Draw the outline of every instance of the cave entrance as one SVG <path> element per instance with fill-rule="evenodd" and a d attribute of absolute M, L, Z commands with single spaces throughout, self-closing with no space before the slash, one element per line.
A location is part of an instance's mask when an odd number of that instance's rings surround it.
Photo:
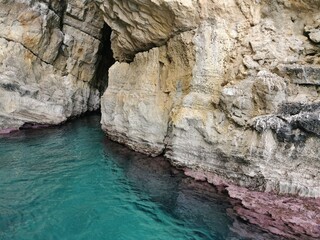
<path fill-rule="evenodd" d="M 113 53 L 111 47 L 111 42 L 110 38 L 111 38 L 112 29 L 105 23 L 101 31 L 101 43 L 98 52 L 98 58 L 96 71 L 94 80 L 93 81 L 93 86 L 99 90 L 100 94 L 101 95 L 102 95 L 108 86 L 108 77 L 109 79 L 108 71 L 111 66 L 115 63 L 115 59 L 113 57 Z"/>

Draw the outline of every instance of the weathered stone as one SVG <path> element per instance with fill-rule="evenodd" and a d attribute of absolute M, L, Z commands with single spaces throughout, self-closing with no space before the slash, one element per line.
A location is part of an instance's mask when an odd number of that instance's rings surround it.
<path fill-rule="evenodd" d="M 304 131 L 320 136 L 320 102 L 316 102 L 314 103 L 309 104 L 301 103 L 290 103 L 282 104 L 281 108 L 279 110 L 280 113 L 284 113 L 283 119 L 284 119 L 289 123 L 296 128 L 300 128 Z"/>
<path fill-rule="evenodd" d="M 190 86 L 189 82 L 192 74 L 193 55 L 193 51 L 188 48 L 192 45 L 192 41 L 193 32 L 186 32 L 171 39 L 166 46 L 151 49 L 147 52 L 137 54 L 132 63 L 117 63 L 112 66 L 109 71 L 109 86 L 102 98 L 101 104 L 102 110 L 102 126 L 111 138 L 120 142 L 125 143 L 134 149 L 152 155 L 157 155 L 163 152 L 168 129 L 169 114 L 173 105 L 178 105 Z"/>
<path fill-rule="evenodd" d="M 268 236 L 268 232 L 279 235 L 279 239 L 307 239 L 314 240 L 319 238 L 320 234 L 320 203 L 317 199 L 286 196 L 280 196 L 272 193 L 252 191 L 229 183 L 222 178 L 211 172 L 201 170 L 184 168 L 185 174 L 199 181 L 206 181 L 226 190 L 229 196 L 240 201 L 233 201 L 233 211 L 228 211 L 232 218 L 236 218 L 240 217 L 244 220 L 261 227 L 264 231 L 255 236 L 253 232 L 242 229 L 249 227 L 245 224 L 241 224 L 237 221 L 234 222 L 232 229 L 247 239 L 273 239 L 274 237 Z"/>
<path fill-rule="evenodd" d="M 100 60 L 100 55 L 102 31 L 104 24 L 102 13 L 94 1 L 76 1 L 72 0 L 62 1 L 9 1 L 0 1 L 0 26 L 2 30 L 0 34 L 0 60 L 0 88 L 3 100 L 0 104 L 1 112 L 0 129 L 17 129 L 26 122 L 32 122 L 40 124 L 58 124 L 70 117 L 78 115 L 88 111 L 99 109 L 99 92 L 92 85 L 96 77 L 96 70 Z M 107 57 L 113 58 L 109 54 Z"/>
<path fill-rule="evenodd" d="M 320 2 L 316 0 L 292 1 L 220 0 L 151 0 L 139 1 L 109 0 L 80 1 L 70 0 L 20 1 L 0 0 L 0 116 L 0 133 L 8 132 L 27 124 L 56 124 L 87 111 L 97 109 L 99 104 L 99 94 L 92 86 L 96 77 L 99 64 L 104 21 L 112 28 L 111 43 L 114 56 L 119 61 L 110 70 L 109 86 L 102 99 L 102 127 L 111 138 L 127 145 L 134 149 L 154 156 L 163 153 L 176 165 L 210 172 L 223 181 L 254 190 L 305 197 L 320 197 L 319 87 L 320 64 L 319 41 L 319 12 Z M 314 237 L 316 231 L 301 223 L 305 236 Z M 271 232 L 272 219 L 266 218 L 270 226 L 256 222 Z M 251 196 L 254 203 L 258 195 Z M 250 219 L 257 219 L 253 212 Z M 291 219 L 283 218 L 290 224 Z M 201 175 L 199 179 L 207 178 Z"/>
<path fill-rule="evenodd" d="M 165 19 L 158 18 L 161 28 L 155 23 L 151 28 L 147 23 L 144 34 L 135 35 L 137 29 L 128 26 L 141 26 L 147 21 L 153 22 L 158 13 L 168 6 L 168 1 L 144 2 L 148 6 L 144 8 L 142 3 L 123 4 L 123 1 L 100 2 L 107 21 L 114 30 L 113 48 L 119 60 L 128 60 L 127 57 L 155 46 L 163 45 L 163 47 L 153 48 L 151 52 L 159 51 L 161 56 L 167 56 L 164 61 L 152 58 L 155 68 L 163 70 L 148 71 L 145 63 L 137 65 L 138 58 L 129 67 L 135 71 L 126 77 L 131 86 L 118 82 L 119 76 L 124 76 L 127 71 L 125 65 L 116 64 L 117 74 L 112 75 L 109 86 L 102 101 L 103 127 L 109 135 L 122 135 L 121 142 L 128 144 L 136 150 L 155 154 L 165 151 L 165 155 L 176 165 L 208 170 L 238 185 L 262 191 L 313 197 L 320 197 L 320 191 L 318 187 L 320 166 L 318 161 L 320 141 L 318 134 L 318 112 L 306 111 L 290 116 L 279 111 L 286 104 L 302 103 L 309 105 L 320 101 L 317 87 L 318 71 L 317 48 L 304 33 L 306 25 L 311 25 L 318 17 L 319 2 L 311 0 L 302 3 L 295 1 L 275 1 L 271 2 L 249 0 L 211 1 L 200 1 L 182 5 L 180 10 L 171 0 L 171 9 Z M 165 46 L 174 41 L 170 37 L 171 19 L 184 17 L 177 12 L 192 12 L 198 9 L 189 26 L 193 28 L 190 44 L 185 44 L 186 48 L 173 54 Z M 143 118 L 140 111 L 136 106 L 141 102 L 137 98 L 148 98 L 147 111 L 151 113 L 158 109 L 169 99 L 170 103 L 163 114 L 161 124 L 155 123 L 153 118 Z M 167 71 L 167 66 L 175 66 L 175 59 L 185 58 L 187 52 L 193 55 L 193 62 L 183 61 L 179 70 L 171 67 Z M 169 81 L 179 83 L 164 91 L 160 89 L 154 93 L 153 83 L 157 86 L 170 86 L 164 74 L 172 73 Z M 292 66 L 307 72 L 308 78 L 291 76 L 290 70 Z M 149 139 L 148 130 L 154 134 L 151 125 L 161 126 L 162 131 L 155 140 Z M 147 128 L 138 125 L 141 120 L 116 122 L 114 118 L 126 119 L 139 115 Z M 126 98 L 117 104 L 114 99 L 121 94 L 129 95 L 129 91 L 131 96 L 140 96 L 136 98 Z M 174 25 L 174 34 L 185 31 L 185 25 Z M 167 98 L 160 100 L 157 96 L 164 93 L 169 93 Z M 188 72 L 188 78 L 182 78 L 181 70 Z M 134 111 L 124 111 L 122 106 L 130 106 Z M 150 56 L 146 51 L 135 56 Z M 142 85 L 149 89 L 141 94 Z M 154 146 L 161 146 L 159 151 L 154 151 Z M 142 79 L 135 73 L 141 73 Z M 154 7 L 151 15 L 150 6 Z M 127 134 L 134 130 L 135 134 Z M 283 71 L 283 65 L 288 68 Z"/>
<path fill-rule="evenodd" d="M 317 44 L 319 44 L 320 42 L 320 18 L 319 18 L 313 23 L 315 24 L 311 25 L 305 26 L 304 30 L 305 32 L 308 36 L 311 41 Z"/>
<path fill-rule="evenodd" d="M 307 239 L 314 240 L 320 238 L 320 202 L 314 199 L 295 198 L 282 196 L 282 197 L 267 193 L 261 193 L 252 191 L 234 186 L 228 186 L 227 191 L 231 197 L 241 200 L 241 204 L 235 206 L 234 208 L 237 214 L 243 219 L 259 226 L 263 229 L 265 229 L 275 234 L 285 237 L 285 239 L 293 239 L 297 240 L 302 239 Z M 305 214 L 301 214 L 302 211 Z"/>
<path fill-rule="evenodd" d="M 115 59 L 122 61 L 128 61 L 133 59 L 135 53 L 145 51 L 157 46 L 163 45 L 171 37 L 182 31 L 190 30 L 196 28 L 199 20 L 196 1 L 188 0 L 177 0 L 173 1 L 169 0 L 155 0 L 140 1 L 136 0 L 132 1 L 120 0 L 112 0 L 108 1 L 100 0 L 95 0 L 100 4 L 100 8 L 104 11 L 105 20 L 113 30 L 112 41 L 112 47 Z"/>
<path fill-rule="evenodd" d="M 0 33 L 0 37 L 4 38 L 8 40 L 17 42 L 21 44 L 44 61 L 51 64 L 57 56 L 58 52 L 63 40 L 63 32 L 59 29 L 60 25 L 61 17 L 57 15 L 49 9 L 47 4 L 36 2 L 32 7 L 28 3 L 20 2 L 17 3 L 7 3 L 1 4 L 0 17 L 0 27 L 2 30 Z"/>
<path fill-rule="evenodd" d="M 320 67 L 316 65 L 314 66 L 293 64 L 295 65 L 289 65 L 279 66 L 280 70 L 281 71 L 287 74 L 292 82 L 292 83 L 306 85 L 315 85 L 320 86 Z"/>
<path fill-rule="evenodd" d="M 26 123 L 45 124 L 58 124 L 70 117 L 79 115 L 87 111 L 99 109 L 99 92 L 92 87 L 90 83 L 94 78 L 99 56 L 98 51 L 100 47 L 101 30 L 104 24 L 102 14 L 96 5 L 92 2 L 74 1 L 70 0 L 65 2 L 55 1 L 0 1 L 0 8 L 0 67 L 0 128 L 2 132 L 19 128 Z"/>
<path fill-rule="evenodd" d="M 113 139 L 125 143 L 134 149 L 138 149 L 143 152 L 152 155 L 158 155 L 164 150 L 164 139 L 167 133 L 167 124 L 169 116 L 170 103 L 167 95 L 160 90 L 159 81 L 160 72 L 159 49 L 151 49 L 148 53 L 141 54 L 137 54 L 134 62 L 130 64 L 124 63 L 116 63 L 109 71 L 110 80 L 109 87 L 103 96 L 102 101 L 102 106 L 103 112 L 102 119 L 103 129 L 107 131 L 109 136 Z M 139 70 L 143 66 L 144 71 Z"/>

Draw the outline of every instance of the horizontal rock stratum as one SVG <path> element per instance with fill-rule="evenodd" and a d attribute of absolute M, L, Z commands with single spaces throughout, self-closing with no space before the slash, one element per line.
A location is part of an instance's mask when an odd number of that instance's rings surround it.
<path fill-rule="evenodd" d="M 267 205 L 268 200 L 275 202 L 274 194 L 297 197 L 296 203 L 312 201 L 306 207 L 309 215 L 299 218 L 300 223 L 296 225 L 280 215 L 257 210 L 254 215 L 247 215 L 246 219 L 286 237 L 320 238 L 319 218 L 311 217 L 320 215 L 320 0 L 314 0 L 136 0 L 99 0 L 83 1 L 71 0 L 21 1 L 0 0 L 0 133 L 18 129 L 25 124 L 58 124 L 73 116 L 99 108 L 101 85 L 109 85 L 101 98 L 102 128 L 111 139 L 125 144 L 135 150 L 154 156 L 164 154 L 174 165 L 187 169 L 191 176 L 217 184 L 228 186 L 230 195 L 241 200 L 245 207 L 237 211 L 248 214 L 248 206 Z M 105 59 L 113 57 L 102 51 L 106 45 L 105 24 L 112 29 L 111 46 L 116 63 L 101 77 L 107 66 L 101 64 Z M 298 233 L 291 235 L 283 232 L 293 228 Z M 256 217 L 259 213 L 265 216 L 266 221 L 262 222 Z M 285 204 L 279 204 L 282 213 L 286 213 Z M 294 204 L 289 207 L 303 213 Z M 264 192 L 259 202 L 257 192 Z M 315 206 L 310 214 L 310 205 Z M 100 83 L 108 78 L 108 83 Z"/>

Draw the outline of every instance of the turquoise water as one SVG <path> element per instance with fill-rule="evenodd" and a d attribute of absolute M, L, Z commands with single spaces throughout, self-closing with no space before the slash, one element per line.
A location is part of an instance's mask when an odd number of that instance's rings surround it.
<path fill-rule="evenodd" d="M 153 239 L 157 240 L 182 239 L 240 239 L 232 229 L 234 221 L 226 212 L 230 207 L 229 199 L 211 186 L 194 181 L 173 168 L 162 158 L 153 159 L 130 151 L 124 147 L 109 141 L 100 129 L 99 116 L 91 116 L 70 122 L 62 126 L 48 129 L 26 130 L 0 137 L 0 239 L 47 239 L 108 239 L 112 240 L 123 239 Z"/>

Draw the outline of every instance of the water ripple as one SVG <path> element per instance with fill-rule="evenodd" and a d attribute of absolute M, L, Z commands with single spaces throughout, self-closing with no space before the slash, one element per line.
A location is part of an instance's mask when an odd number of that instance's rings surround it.
<path fill-rule="evenodd" d="M 229 230 L 233 221 L 225 210 L 230 207 L 228 199 L 210 186 L 190 180 L 174 169 L 162 158 L 151 159 L 145 156 L 131 152 L 122 146 L 108 141 L 100 129 L 99 116 L 92 116 L 68 123 L 61 127 L 36 130 L 23 131 L 0 137 L 0 239 L 6 240 L 65 239 L 77 239 L 143 240 L 214 239 L 241 239 Z"/>

